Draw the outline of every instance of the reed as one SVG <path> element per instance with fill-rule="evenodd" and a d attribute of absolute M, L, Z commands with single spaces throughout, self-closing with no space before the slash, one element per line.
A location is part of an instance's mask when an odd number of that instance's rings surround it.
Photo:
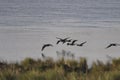
<path fill-rule="evenodd" d="M 49 58 L 45 60 L 40 60 L 42 59 L 35 60 L 31 58 L 27 58 L 19 63 L 9 63 L 2 61 L 0 61 L 0 80 L 120 80 L 120 58 L 116 59 L 118 58 L 112 60 L 112 63 L 109 62 L 107 63 L 106 64 L 101 61 L 97 60 L 99 61 L 93 62 L 93 63 L 91 67 L 92 68 L 88 68 L 87 62 L 86 58 L 81 57 L 79 61 L 70 59 L 72 60 L 67 60 L 63 58 L 59 59 L 60 60 L 55 61 L 51 58 Z"/>

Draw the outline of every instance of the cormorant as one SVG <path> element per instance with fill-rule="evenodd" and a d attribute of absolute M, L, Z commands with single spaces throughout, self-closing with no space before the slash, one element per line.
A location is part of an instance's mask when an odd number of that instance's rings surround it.
<path fill-rule="evenodd" d="M 61 42 L 64 44 L 66 42 L 71 42 L 72 39 L 68 40 L 70 37 L 64 38 L 64 39 L 56 37 L 58 39 L 59 39 L 56 44 L 60 44 L 58 43 Z"/>
<path fill-rule="evenodd" d="M 71 46 L 75 45 L 75 42 L 79 40 L 73 40 L 72 43 L 67 43 L 67 45 L 71 45 Z"/>
<path fill-rule="evenodd" d="M 52 44 L 44 44 L 41 50 L 42 52 L 46 47 L 53 46 Z"/>
<path fill-rule="evenodd" d="M 106 48 L 106 49 L 111 47 L 114 46 L 120 46 L 120 44 L 114 43 L 109 44 Z"/>
<path fill-rule="evenodd" d="M 83 42 L 81 44 L 77 44 L 77 46 L 83 46 L 87 41 Z"/>

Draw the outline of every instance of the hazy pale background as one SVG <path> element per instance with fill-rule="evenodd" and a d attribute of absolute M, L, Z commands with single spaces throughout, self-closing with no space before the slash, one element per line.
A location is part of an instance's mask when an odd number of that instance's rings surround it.
<path fill-rule="evenodd" d="M 51 43 L 55 46 L 54 47 L 46 48 L 46 49 L 43 53 L 47 56 L 52 56 L 50 57 L 58 58 L 56 55 L 56 51 L 67 50 L 65 51 L 70 51 L 75 54 L 76 58 L 81 57 L 79 56 L 88 57 L 86 58 L 90 61 L 98 59 L 104 61 L 108 60 L 107 56 L 105 55 L 109 55 L 113 57 L 120 57 L 120 47 L 112 47 L 108 49 L 104 49 L 110 42 L 120 43 L 120 0 L 0 0 L 0 59 L 11 61 L 18 61 L 23 59 L 27 57 L 37 58 L 41 58 L 40 51 L 43 44 L 46 43 Z M 83 47 L 68 47 L 65 45 L 59 44 L 61 45 L 56 45 L 56 41 L 57 41 L 56 37 L 60 37 L 62 38 L 66 37 L 70 37 L 74 39 L 79 39 L 78 43 L 80 43 L 84 41 L 87 41 L 87 45 L 86 43 Z"/>

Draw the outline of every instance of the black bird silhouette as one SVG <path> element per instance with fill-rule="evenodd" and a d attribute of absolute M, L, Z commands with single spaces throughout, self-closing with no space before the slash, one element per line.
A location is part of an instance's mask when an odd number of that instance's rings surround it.
<path fill-rule="evenodd" d="M 71 45 L 71 46 L 75 45 L 75 42 L 79 40 L 73 40 L 72 43 L 67 43 L 67 45 Z"/>
<path fill-rule="evenodd" d="M 65 42 L 69 42 L 73 39 L 67 40 L 71 37 L 64 38 L 64 39 L 56 37 L 58 39 L 59 39 L 56 44 L 60 44 L 58 43 L 61 42 L 64 44 Z"/>
<path fill-rule="evenodd" d="M 73 40 L 71 39 L 67 40 L 65 41 L 67 42 L 71 42 Z"/>
<path fill-rule="evenodd" d="M 82 46 L 86 43 L 88 42 L 86 41 L 84 42 L 80 43 L 82 44 L 77 44 L 77 46 Z"/>
<path fill-rule="evenodd" d="M 41 54 L 44 59 L 45 57 L 45 56 L 42 52 Z"/>
<path fill-rule="evenodd" d="M 62 41 L 60 40 L 58 40 L 56 44 L 60 44 L 58 43 Z"/>
<path fill-rule="evenodd" d="M 109 44 L 106 48 L 106 49 L 111 47 L 114 46 L 120 46 L 120 44 L 114 43 Z"/>
<path fill-rule="evenodd" d="M 51 44 L 44 44 L 41 50 L 42 51 L 46 48 L 44 47 L 54 46 Z"/>

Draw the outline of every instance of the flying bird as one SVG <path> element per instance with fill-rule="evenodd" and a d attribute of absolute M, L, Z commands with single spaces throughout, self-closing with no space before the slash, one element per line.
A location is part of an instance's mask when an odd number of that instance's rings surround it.
<path fill-rule="evenodd" d="M 59 44 L 61 41 L 64 45 L 65 42 L 69 42 L 73 39 L 67 40 L 71 37 L 64 38 L 64 39 L 56 37 L 58 39 L 59 39 L 56 44 Z"/>
<path fill-rule="evenodd" d="M 62 41 L 60 40 L 58 40 L 56 44 L 60 44 L 58 43 Z"/>
<path fill-rule="evenodd" d="M 88 42 L 86 41 L 84 42 L 80 43 L 82 44 L 77 44 L 77 46 L 82 46 L 86 43 Z"/>
<path fill-rule="evenodd" d="M 52 46 L 53 48 L 53 45 L 51 44 L 44 44 L 41 50 L 42 51 L 47 47 Z"/>
<path fill-rule="evenodd" d="M 71 46 L 75 45 L 75 42 L 79 40 L 73 40 L 72 43 L 67 43 L 67 45 L 71 45 Z"/>
<path fill-rule="evenodd" d="M 73 40 L 71 39 L 67 40 L 65 41 L 67 42 L 71 42 Z"/>
<path fill-rule="evenodd" d="M 106 49 L 111 47 L 114 46 L 120 46 L 120 44 L 114 43 L 109 44 L 106 48 Z"/>

